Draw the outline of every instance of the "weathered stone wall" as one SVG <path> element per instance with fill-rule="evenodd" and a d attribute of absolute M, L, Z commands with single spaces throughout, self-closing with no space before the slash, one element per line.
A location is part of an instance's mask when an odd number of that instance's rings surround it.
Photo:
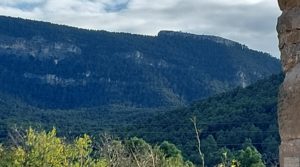
<path fill-rule="evenodd" d="M 279 18 L 277 27 L 279 42 L 279 46 L 281 53 L 281 59 L 284 71 L 286 75 L 285 79 L 283 83 L 280 91 L 278 119 L 279 121 L 279 127 L 281 139 L 280 154 L 280 167 L 300 167 L 300 0 L 278 0 L 281 11 L 282 9 L 282 14 Z"/>

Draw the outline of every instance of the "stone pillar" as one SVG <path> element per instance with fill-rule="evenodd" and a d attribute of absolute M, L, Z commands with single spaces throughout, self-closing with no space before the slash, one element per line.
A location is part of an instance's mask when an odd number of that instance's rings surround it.
<path fill-rule="evenodd" d="M 281 87 L 280 92 L 279 99 L 278 112 L 279 130 L 281 139 L 280 152 L 280 167 L 300 167 L 300 0 L 278 0 L 279 6 L 282 11 L 282 15 L 278 19 L 278 23 L 277 27 L 279 42 L 279 48 L 281 52 L 281 59 L 283 67 L 285 74 L 285 79 Z"/>

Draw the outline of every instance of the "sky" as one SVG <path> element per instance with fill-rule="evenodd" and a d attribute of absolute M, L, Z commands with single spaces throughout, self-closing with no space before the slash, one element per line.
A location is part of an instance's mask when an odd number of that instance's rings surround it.
<path fill-rule="evenodd" d="M 246 45 L 253 49 L 269 53 L 275 57 L 279 57 L 278 44 L 276 29 L 276 25 L 277 17 L 281 14 L 276 0 L 0 0 L 0 15 L 25 18 L 44 21 L 89 29 L 113 31 L 114 32 L 125 32 L 148 35 L 156 35 L 161 30 L 169 30 L 187 32 L 202 35 L 216 35 L 236 41 Z"/>

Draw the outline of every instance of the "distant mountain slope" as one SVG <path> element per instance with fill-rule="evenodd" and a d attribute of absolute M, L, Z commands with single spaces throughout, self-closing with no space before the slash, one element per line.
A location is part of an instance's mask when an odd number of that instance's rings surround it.
<path fill-rule="evenodd" d="M 279 140 L 277 121 L 277 99 L 278 89 L 283 79 L 283 75 L 277 75 L 258 82 L 244 89 L 240 88 L 203 100 L 199 101 L 188 107 L 174 110 L 164 109 L 158 110 L 127 108 L 120 106 L 110 106 L 98 108 L 94 108 L 71 110 L 45 110 L 30 106 L 10 96 L 0 94 L 0 144 L 7 135 L 7 130 L 13 127 L 25 127 L 32 126 L 50 129 L 54 126 L 58 129 L 58 133 L 70 138 L 85 133 L 96 135 L 102 132 L 107 132 L 119 137 L 139 136 L 152 143 L 159 143 L 166 140 L 176 144 L 183 152 L 184 156 L 194 161 L 199 160 L 196 148 L 195 136 L 190 118 L 196 116 L 198 121 L 198 125 L 201 130 L 202 148 L 204 152 L 207 163 L 212 166 L 219 162 L 223 152 L 219 150 L 224 147 L 232 151 L 241 149 L 246 139 L 251 139 L 253 143 L 264 156 L 264 160 L 269 164 L 277 161 Z"/>
<path fill-rule="evenodd" d="M 154 116 L 147 119 L 138 120 L 133 124 L 138 125 L 126 129 L 134 135 L 137 135 L 149 141 L 154 142 L 165 140 L 171 141 L 180 147 L 189 158 L 193 160 L 199 160 L 196 148 L 196 143 L 194 130 L 190 119 L 195 116 L 198 121 L 198 126 L 201 130 L 202 146 L 208 164 L 212 166 L 214 162 L 218 161 L 222 153 L 220 149 L 225 147 L 233 151 L 242 148 L 246 139 L 251 139 L 252 143 L 256 146 L 263 155 L 265 160 L 268 165 L 278 162 L 278 151 L 280 140 L 278 132 L 277 117 L 277 99 L 279 87 L 283 80 L 283 75 L 276 75 L 264 80 L 262 80 L 244 89 L 238 88 L 233 90 L 195 103 L 190 107 L 158 113 Z M 144 122 L 148 125 L 139 125 Z"/>
<path fill-rule="evenodd" d="M 229 40 L 213 36 L 194 35 L 186 33 L 167 31 L 162 31 L 156 36 L 146 36 L 122 33 L 114 33 L 103 31 L 91 31 L 47 23 L 0 16 L 0 91 L 19 97 L 32 105 L 47 108 L 60 108 L 65 109 L 69 108 L 88 107 L 116 104 L 127 106 L 148 107 L 183 106 L 195 100 L 204 98 L 240 86 L 244 87 L 258 80 L 281 71 L 280 61 L 267 54 L 249 49 L 245 46 Z"/>

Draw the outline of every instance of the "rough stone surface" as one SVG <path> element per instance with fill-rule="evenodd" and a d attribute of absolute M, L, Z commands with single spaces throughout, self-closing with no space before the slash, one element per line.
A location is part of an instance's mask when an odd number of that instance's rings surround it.
<path fill-rule="evenodd" d="M 283 69 L 286 75 L 280 91 L 278 118 L 279 122 L 279 129 L 281 138 L 280 155 L 280 167 L 300 167 L 300 0 L 280 0 L 278 1 L 281 11 L 282 9 L 282 15 L 278 19 L 278 23 L 277 27 L 279 42 L 279 48 L 281 52 L 281 58 Z"/>
<path fill-rule="evenodd" d="M 294 140 L 286 142 L 282 142 L 280 148 L 280 159 L 281 163 L 280 167 L 300 167 L 300 156 L 299 158 L 300 152 L 300 140 L 298 139 L 299 140 Z"/>
<path fill-rule="evenodd" d="M 297 64 L 290 72 L 286 73 L 286 77 L 284 81 L 284 83 L 281 88 L 281 96 L 279 115 L 279 120 L 280 132 L 282 141 L 294 140 L 295 139 L 300 139 L 300 126 L 300 64 Z M 293 128 L 296 127 L 298 128 Z"/>
<path fill-rule="evenodd" d="M 290 10 L 283 11 L 282 15 L 278 18 L 278 23 L 277 30 L 279 33 L 283 33 L 288 32 L 292 30 L 300 29 L 300 10 L 298 8 L 294 8 Z"/>
<path fill-rule="evenodd" d="M 299 7 L 300 5 L 300 1 L 298 0 L 278 0 L 279 4 L 281 10 L 287 10 L 292 8 Z"/>

